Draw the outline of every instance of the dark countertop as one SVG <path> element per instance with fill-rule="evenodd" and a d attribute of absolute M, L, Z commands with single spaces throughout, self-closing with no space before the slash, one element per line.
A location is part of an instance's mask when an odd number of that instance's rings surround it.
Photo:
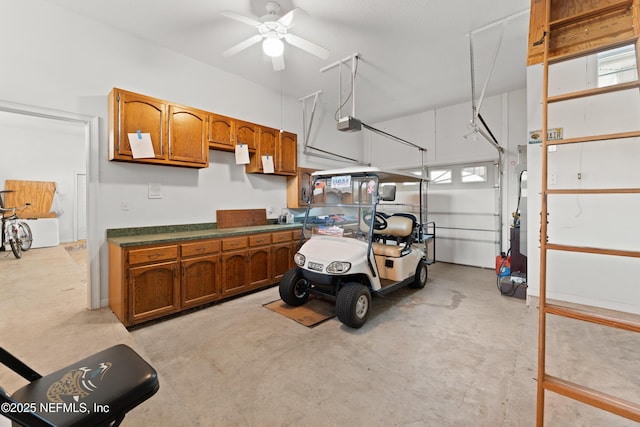
<path fill-rule="evenodd" d="M 272 232 L 292 230 L 301 230 L 303 224 L 299 223 L 291 224 L 275 224 L 219 229 L 214 227 L 194 230 L 185 225 L 185 230 L 180 230 L 179 226 L 174 227 L 170 230 L 164 230 L 160 227 L 156 230 L 148 230 L 144 228 L 138 229 L 144 234 L 136 234 L 136 229 L 126 229 L 129 235 L 116 235 L 124 229 L 116 230 L 107 230 L 107 239 L 109 243 L 122 247 L 130 247 L 150 244 L 173 243 L 181 241 L 238 236 L 266 232 Z"/>

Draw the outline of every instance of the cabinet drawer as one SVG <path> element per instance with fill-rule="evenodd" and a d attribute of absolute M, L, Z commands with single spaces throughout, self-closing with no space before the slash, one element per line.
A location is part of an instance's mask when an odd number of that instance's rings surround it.
<path fill-rule="evenodd" d="M 288 231 L 284 232 L 272 233 L 272 239 L 273 243 L 277 243 L 290 241 L 293 240 L 293 232 L 291 231 Z"/>
<path fill-rule="evenodd" d="M 269 244 L 271 243 L 271 235 L 267 233 L 263 234 L 261 234 L 253 235 L 249 236 L 249 244 L 251 247 L 255 246 L 259 246 Z"/>
<path fill-rule="evenodd" d="M 208 240 L 206 241 L 201 241 L 181 244 L 181 256 L 186 257 L 195 255 L 210 254 L 216 253 L 220 251 L 221 243 L 219 240 Z"/>
<path fill-rule="evenodd" d="M 177 257 L 177 245 L 172 245 L 168 246 L 157 247 L 129 250 L 129 264 L 132 265 L 167 260 L 175 260 Z"/>
<path fill-rule="evenodd" d="M 246 236 L 241 237 L 233 238 L 222 239 L 222 247 L 223 251 L 225 251 L 246 248 L 248 245 L 248 240 Z"/>

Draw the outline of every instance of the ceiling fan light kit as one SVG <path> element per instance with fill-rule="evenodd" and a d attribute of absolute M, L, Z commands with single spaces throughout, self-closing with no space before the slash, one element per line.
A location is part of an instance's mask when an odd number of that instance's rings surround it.
<path fill-rule="evenodd" d="M 278 38 L 273 37 L 265 38 L 262 44 L 263 52 L 267 55 L 271 57 L 277 57 L 283 55 L 284 49 L 284 43 Z"/>
<path fill-rule="evenodd" d="M 296 8 L 279 17 L 280 5 L 274 1 L 266 1 L 265 6 L 267 14 L 258 19 L 241 15 L 231 11 L 222 11 L 221 15 L 253 27 L 257 29 L 258 33 L 223 52 L 224 56 L 229 57 L 261 41 L 264 53 L 272 58 L 274 71 L 285 69 L 283 55 L 285 41 L 291 45 L 308 52 L 322 59 L 328 59 L 329 51 L 325 48 L 300 37 L 289 32 L 295 16 L 301 13 L 305 13 L 302 9 Z"/>

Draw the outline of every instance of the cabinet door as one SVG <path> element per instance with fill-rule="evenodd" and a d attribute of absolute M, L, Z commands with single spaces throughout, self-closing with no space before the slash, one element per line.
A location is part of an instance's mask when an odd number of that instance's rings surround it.
<path fill-rule="evenodd" d="M 129 323 L 136 323 L 155 318 L 178 311 L 180 307 L 179 282 L 177 275 L 178 261 L 174 261 L 129 268 Z"/>
<path fill-rule="evenodd" d="M 249 290 L 249 274 L 247 268 L 247 250 L 239 251 L 224 253 L 222 256 L 221 296 L 224 297 L 240 293 Z"/>
<path fill-rule="evenodd" d="M 169 147 L 169 160 L 177 162 L 185 163 L 185 166 L 191 165 L 208 166 L 208 143 L 206 140 L 206 113 L 198 110 L 171 105 L 169 109 L 168 141 Z"/>
<path fill-rule="evenodd" d="M 251 173 L 263 173 L 262 156 L 269 156 L 274 158 L 274 170 L 277 165 L 276 150 L 277 143 L 279 136 L 279 131 L 271 128 L 261 127 L 259 132 L 258 147 L 255 155 L 251 157 L 250 164 L 246 165 L 246 172 Z"/>
<path fill-rule="evenodd" d="M 278 173 L 282 175 L 296 175 L 297 165 L 297 135 L 289 132 L 283 132 L 279 135 L 277 155 Z"/>
<path fill-rule="evenodd" d="M 251 289 L 266 285 L 271 284 L 271 251 L 269 246 L 252 249 L 249 252 L 249 265 L 250 287 Z"/>
<path fill-rule="evenodd" d="M 273 281 L 279 281 L 286 272 L 292 267 L 293 261 L 293 246 L 291 242 L 274 245 L 272 247 L 272 257 Z"/>
<path fill-rule="evenodd" d="M 258 137 L 259 133 L 256 125 L 252 123 L 235 120 L 235 143 L 238 144 L 240 143 L 248 145 L 250 151 L 254 151 L 257 149 L 258 141 Z"/>
<path fill-rule="evenodd" d="M 214 114 L 209 114 L 208 142 L 210 149 L 219 149 L 227 151 L 233 151 L 235 143 L 234 138 L 235 131 L 234 126 L 234 122 L 231 118 Z"/>
<path fill-rule="evenodd" d="M 220 272 L 219 271 L 219 256 L 209 255 L 185 259 L 181 261 L 181 269 L 182 273 L 181 282 L 181 303 L 182 309 L 214 301 L 219 298 L 220 294 L 219 283 Z"/>
<path fill-rule="evenodd" d="M 313 181 L 311 174 L 316 171 L 315 169 L 301 168 L 297 168 L 297 172 L 296 176 L 287 177 L 287 207 L 293 209 L 306 208 L 308 203 L 311 198 Z"/>
<path fill-rule="evenodd" d="M 110 159 L 121 160 L 133 160 L 133 155 L 129 142 L 128 134 L 140 132 L 150 134 L 156 160 L 167 160 L 166 146 L 166 131 L 164 127 L 166 122 L 166 104 L 156 99 L 123 91 L 114 90 L 111 96 L 116 97 L 113 101 L 113 122 L 111 123 L 115 146 L 110 151 Z"/>

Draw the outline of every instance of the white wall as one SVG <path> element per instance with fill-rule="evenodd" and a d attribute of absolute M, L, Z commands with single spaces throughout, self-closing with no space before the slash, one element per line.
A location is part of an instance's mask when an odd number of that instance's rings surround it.
<path fill-rule="evenodd" d="M 640 239 L 640 223 L 637 219 L 640 208 L 640 195 L 550 195 L 548 236 L 551 243 L 618 249 L 637 250 Z M 547 295 L 552 298 L 640 314 L 640 289 L 637 285 L 640 269 L 640 259 L 611 256 L 548 251 Z M 603 188 L 640 187 L 640 171 L 636 165 L 640 155 L 639 139 L 633 139 L 557 146 L 557 151 L 549 153 L 549 188 Z M 637 89 L 553 105 L 549 112 L 549 127 L 564 127 L 564 138 L 636 130 L 640 111 L 640 100 Z M 528 228 L 529 275 L 529 295 L 539 295 L 539 250 L 541 171 L 541 144 L 533 144 L 528 146 L 530 220 Z M 593 87 L 594 80 L 589 61 L 585 58 L 551 68 L 550 81 L 551 92 L 562 93 Z M 542 65 L 535 65 L 528 68 L 527 88 L 528 100 L 528 126 L 530 131 L 542 129 Z"/>
<path fill-rule="evenodd" d="M 75 172 L 86 172 L 86 162 L 87 154 L 85 149 L 84 126 L 71 123 L 42 118 L 25 116 L 12 113 L 0 112 L 0 153 L 4 153 L 0 157 L 0 188 L 5 189 L 5 180 L 52 181 L 56 183 L 58 204 L 55 208 L 57 214 L 60 242 L 69 242 L 74 240 Z"/>
<path fill-rule="evenodd" d="M 378 123 L 372 126 L 427 149 L 424 159 L 427 166 L 498 160 L 498 151 L 480 136 L 464 138 L 469 132 L 468 126 L 472 117 L 471 101 Z M 484 99 L 481 109 L 481 114 L 505 151 L 503 158 L 503 252 L 509 248 L 509 227 L 511 223 L 511 213 L 516 209 L 518 184 L 515 169 L 518 159 L 518 145 L 526 145 L 526 90 L 518 90 Z M 490 189 L 476 190 L 446 190 L 431 184 L 428 197 L 430 211 L 454 210 L 458 212 L 469 212 L 498 213 L 497 192 Z M 420 155 L 418 149 L 401 144 L 375 133 L 365 131 L 365 157 L 373 166 L 395 168 L 411 168 L 420 166 Z M 439 260 L 492 268 L 500 250 L 494 243 L 441 239 L 437 243 Z M 493 229 L 499 228 L 496 219 L 490 216 L 450 216 L 444 218 L 434 215 L 428 219 L 451 227 Z M 497 240 L 498 236 L 484 232 L 462 232 L 454 230 L 448 233 L 450 237 L 477 240 Z M 477 198 L 469 197 L 471 191 Z"/>
<path fill-rule="evenodd" d="M 123 227 L 214 222 L 216 209 L 253 208 L 272 208 L 274 218 L 286 204 L 286 178 L 274 176 L 246 175 L 242 166 L 236 166 L 232 155 L 212 150 L 209 168 L 200 170 L 183 168 L 111 162 L 107 161 L 107 95 L 112 88 L 116 87 L 278 128 L 281 126 L 302 136 L 302 106 L 295 98 L 285 97 L 280 116 L 280 94 L 235 76 L 83 18 L 41 0 L 25 0 L 19 2 L 3 1 L 0 17 L 0 36 L 3 41 L 3 64 L 0 92 L 3 101 L 100 117 L 99 166 L 97 224 L 89 224 L 99 235 L 101 304 L 107 305 L 108 287 L 106 229 Z M 315 145 L 331 150 L 347 152 L 362 158 L 361 144 L 350 144 L 358 136 L 347 136 L 337 133 L 332 117 L 325 113 L 325 121 L 330 118 L 331 124 L 319 125 L 314 136 Z M 147 199 L 149 183 L 161 184 L 163 199 Z M 302 157 L 299 164 L 313 164 L 316 160 Z M 127 212 L 121 209 L 123 200 L 129 206 Z M 274 71 L 274 79 L 281 79 Z"/>

